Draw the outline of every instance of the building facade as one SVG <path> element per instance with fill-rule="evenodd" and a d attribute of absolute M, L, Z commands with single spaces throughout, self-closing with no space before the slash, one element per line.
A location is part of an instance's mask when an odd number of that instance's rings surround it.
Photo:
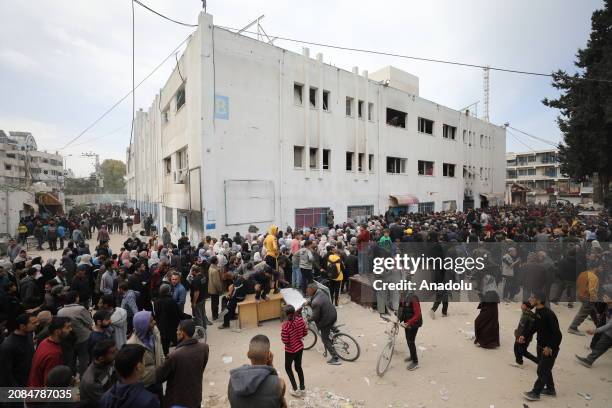
<path fill-rule="evenodd" d="M 506 194 L 505 199 L 506 203 L 518 205 L 531 204 L 545 204 L 559 200 L 564 200 L 575 204 L 579 204 L 592 202 L 593 185 L 591 181 L 577 182 L 562 174 L 557 149 L 549 149 L 518 153 L 510 152 L 506 154 Z"/>
<path fill-rule="evenodd" d="M 54 213 L 62 210 L 64 181 L 63 156 L 38 150 L 35 138 L 30 132 L 8 131 L 0 130 L 0 234 L 14 236 L 21 216 L 38 214 L 41 209 L 48 213 Z"/>
<path fill-rule="evenodd" d="M 195 240 L 205 234 L 245 232 L 252 224 L 261 229 L 273 223 L 285 228 L 323 225 L 328 209 L 333 209 L 336 224 L 348 220 L 359 221 L 372 214 L 381 214 L 391 208 L 394 213 L 418 211 L 438 211 L 493 204 L 503 198 L 505 171 L 505 129 L 420 97 L 418 78 L 394 67 L 387 67 L 372 73 L 355 69 L 347 71 L 325 63 L 321 54 L 311 57 L 307 48 L 299 54 L 214 26 L 212 15 L 201 13 L 199 23 L 175 69 L 148 110 L 137 112 L 133 142 L 127 150 L 127 181 L 128 199 L 143 212 L 153 213 L 159 226 L 170 226 L 176 236 L 183 230 Z"/>

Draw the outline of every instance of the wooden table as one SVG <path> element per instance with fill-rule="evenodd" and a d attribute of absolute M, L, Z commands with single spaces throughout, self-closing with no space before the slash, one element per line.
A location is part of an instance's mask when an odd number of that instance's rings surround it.
<path fill-rule="evenodd" d="M 349 278 L 350 283 L 349 284 L 350 289 L 349 290 L 351 301 L 363 306 L 372 307 L 376 302 L 376 294 L 370 279 L 366 276 L 356 275 Z"/>
<path fill-rule="evenodd" d="M 254 294 L 248 294 L 244 301 L 238 303 L 238 312 L 239 328 L 249 328 L 258 327 L 260 322 L 273 319 L 280 318 L 282 309 L 282 303 L 283 297 L 280 293 L 276 294 L 270 293 L 265 301 L 263 300 L 256 301 Z"/>

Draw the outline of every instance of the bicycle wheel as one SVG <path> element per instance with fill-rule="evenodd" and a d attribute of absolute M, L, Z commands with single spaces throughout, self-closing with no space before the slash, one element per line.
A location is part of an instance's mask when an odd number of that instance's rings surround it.
<path fill-rule="evenodd" d="M 385 346 L 382 350 L 379 356 L 376 369 L 377 375 L 382 377 L 387 370 L 390 364 L 392 357 L 394 349 L 394 341 L 390 340 Z"/>
<path fill-rule="evenodd" d="M 353 361 L 357 360 L 360 355 L 360 349 L 359 345 L 355 339 L 351 336 L 345 333 L 338 332 L 332 336 L 332 343 L 335 350 L 339 358 L 345 361 Z"/>
<path fill-rule="evenodd" d="M 318 338 L 317 332 L 312 328 L 310 326 L 308 329 L 307 335 L 303 338 L 304 350 L 308 350 L 314 347 L 317 342 Z"/>

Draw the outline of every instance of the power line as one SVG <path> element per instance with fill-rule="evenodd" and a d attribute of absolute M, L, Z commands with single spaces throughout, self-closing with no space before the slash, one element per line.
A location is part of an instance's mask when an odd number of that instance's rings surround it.
<path fill-rule="evenodd" d="M 134 4 L 135 0 L 132 0 L 131 4 L 132 20 L 132 93 L 131 91 L 132 97 L 132 110 L 131 123 L 130 142 L 128 146 L 131 146 L 134 132 L 135 103 L 135 17 Z"/>
<path fill-rule="evenodd" d="M 513 127 L 508 124 L 507 127 L 508 127 L 520 133 L 533 139 L 557 148 L 559 144 L 556 144 L 553 142 L 530 134 L 519 129 Z"/>
<path fill-rule="evenodd" d="M 121 130 L 125 129 L 131 125 L 131 123 L 128 123 L 124 125 L 109 132 L 78 143 L 71 146 L 71 147 L 75 147 L 84 145 L 100 139 L 114 134 Z"/>
<path fill-rule="evenodd" d="M 523 145 L 533 152 L 537 151 L 532 147 L 525 143 L 515 134 L 511 132 L 506 129 L 507 133 L 514 137 L 516 141 Z"/>
<path fill-rule="evenodd" d="M 365 49 L 308 41 L 274 35 L 270 35 L 272 38 L 291 42 L 341 50 L 359 52 L 400 58 L 428 62 L 432 62 L 466 67 L 493 70 L 503 72 L 544 77 L 553 77 L 553 73 L 543 73 L 505 68 L 459 62 L 455 61 L 418 57 L 406 55 L 390 52 Z M 589 78 L 577 77 L 566 75 L 565 78 L 572 80 L 581 80 L 588 81 L 612 83 L 612 79 Z M 224 26 L 215 26 L 226 30 L 258 35 L 256 32 L 246 31 L 241 31 L 242 29 Z"/>
<path fill-rule="evenodd" d="M 137 0 L 133 0 L 133 2 L 153 13 L 167 20 L 183 26 L 190 27 L 196 27 L 199 25 L 195 24 L 190 24 L 179 21 L 166 16 L 163 14 L 153 9 L 148 6 Z"/>
<path fill-rule="evenodd" d="M 58 150 L 63 150 L 81 137 L 98 123 L 112 111 L 121 103 L 131 95 L 133 91 L 131 90 L 117 101 L 99 117 L 75 137 Z M 147 80 L 160 68 L 164 65 L 165 62 L 175 55 L 175 54 L 191 37 L 191 35 L 187 37 L 167 56 L 146 76 L 132 89 L 136 90 Z"/>

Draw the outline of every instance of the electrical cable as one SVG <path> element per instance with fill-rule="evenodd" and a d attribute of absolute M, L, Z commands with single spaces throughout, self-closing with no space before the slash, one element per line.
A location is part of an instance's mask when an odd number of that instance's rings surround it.
<path fill-rule="evenodd" d="M 132 94 L 132 90 L 131 90 L 117 101 L 99 117 L 75 137 L 58 150 L 58 151 L 63 150 L 81 137 L 98 123 L 111 112 L 121 103 L 126 99 Z M 134 90 L 137 89 L 147 80 L 171 58 L 191 37 L 191 35 L 189 35 L 168 55 L 148 74 L 134 87 Z"/>
<path fill-rule="evenodd" d="M 553 142 L 549 140 L 545 139 L 535 136 L 516 128 L 509 125 L 507 127 L 512 129 L 520 133 L 533 139 L 557 148 L 559 144 L 556 144 Z"/>
<path fill-rule="evenodd" d="M 553 77 L 553 73 L 543 73 L 498 67 L 474 64 L 445 60 L 412 56 L 389 52 L 357 48 L 302 40 L 295 39 L 287 37 L 273 35 L 270 37 L 280 40 L 303 44 L 335 49 L 380 55 L 421 61 L 428 62 L 432 62 L 446 64 L 473 68 L 488 69 L 496 71 L 519 74 L 546 77 Z M 581 80 L 599 82 L 612 83 L 612 79 L 590 78 L 576 77 L 565 75 L 565 78 L 573 80 Z M 231 27 L 217 25 L 216 27 L 226 30 L 258 35 L 256 32 L 248 31 Z"/>
<path fill-rule="evenodd" d="M 506 129 L 507 133 L 515 138 L 516 141 L 525 146 L 530 150 L 533 152 L 537 151 L 534 148 L 527 144 L 522 141 L 517 135 L 512 132 L 508 131 L 508 129 Z"/>
<path fill-rule="evenodd" d="M 151 12 L 167 20 L 183 26 L 190 27 L 196 27 L 199 25 L 195 24 L 190 24 L 179 21 L 166 16 L 163 14 L 153 9 L 148 6 L 137 0 L 132 0 L 132 1 Z"/>
<path fill-rule="evenodd" d="M 131 4 L 132 18 L 132 92 L 131 90 L 132 96 L 132 113 L 131 124 L 130 141 L 128 147 L 130 150 L 132 142 L 134 131 L 135 109 L 135 17 L 134 4 L 135 0 L 132 0 Z"/>

